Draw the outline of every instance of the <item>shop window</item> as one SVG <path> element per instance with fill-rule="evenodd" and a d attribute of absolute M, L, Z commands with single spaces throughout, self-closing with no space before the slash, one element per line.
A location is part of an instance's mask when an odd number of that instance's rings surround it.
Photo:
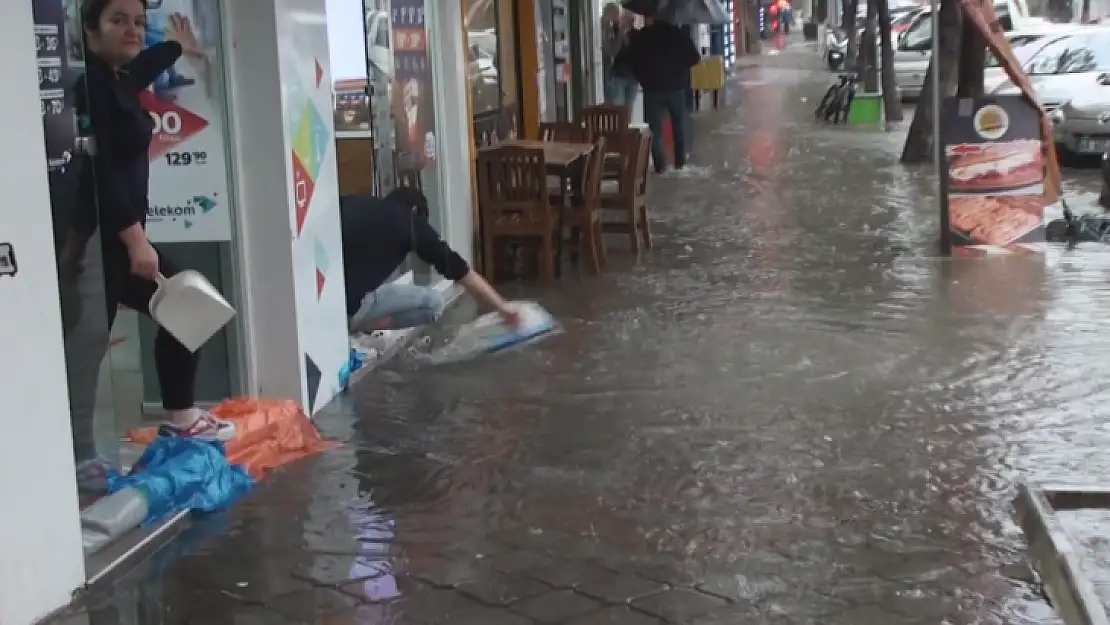
<path fill-rule="evenodd" d="M 479 145 L 487 145 L 518 133 L 520 124 L 519 117 L 520 85 L 514 9 L 512 0 L 471 0 L 464 16 L 464 27 L 467 37 L 468 72 L 475 141 Z"/>
<path fill-rule="evenodd" d="M 519 68 L 516 41 L 516 16 L 513 0 L 498 0 L 497 14 L 498 18 L 498 50 L 501 106 L 502 110 L 501 123 L 501 136 L 506 137 L 518 136 L 520 123 L 519 116 L 520 107 L 519 84 L 518 78 Z"/>
<path fill-rule="evenodd" d="M 159 422 L 166 416 L 156 369 L 158 360 L 168 384 L 191 376 L 167 376 L 166 372 L 186 367 L 180 345 L 154 350 L 157 327 L 144 313 L 154 282 L 134 279 L 114 232 L 101 233 L 98 226 L 119 227 L 105 217 L 119 215 L 100 203 L 96 185 L 120 162 L 97 156 L 95 139 L 108 128 L 127 134 L 131 160 L 149 163 L 146 236 L 160 251 L 159 269 L 167 273 L 170 265 L 200 272 L 237 307 L 234 216 L 227 127 L 218 0 L 149 0 L 145 13 L 137 2 L 120 8 L 145 18 L 145 45 L 149 47 L 171 40 L 181 41 L 192 53 L 158 75 L 139 99 L 150 116 L 152 137 L 145 155 L 141 147 L 148 131 L 141 125 L 98 116 L 87 103 L 111 87 L 102 56 L 122 53 L 111 39 L 86 41 L 80 18 L 80 2 L 73 0 L 33 0 L 43 120 L 55 237 L 71 422 L 81 506 L 91 506 L 105 494 L 105 464 L 126 470 L 142 450 L 120 443 L 127 431 Z M 172 408 L 184 410 L 189 402 L 202 407 L 243 392 L 235 321 L 201 349 L 194 387 L 171 389 Z M 94 555 L 115 539 L 129 540 L 151 528 L 123 529 L 84 546 L 91 557 L 86 571 L 94 576 L 102 564 Z M 110 208 L 141 210 L 143 206 L 114 206 Z"/>

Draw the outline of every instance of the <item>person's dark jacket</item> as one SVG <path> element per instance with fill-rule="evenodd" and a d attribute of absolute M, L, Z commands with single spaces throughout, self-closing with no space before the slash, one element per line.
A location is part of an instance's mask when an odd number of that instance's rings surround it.
<path fill-rule="evenodd" d="M 149 148 L 152 140 L 153 122 L 140 103 L 139 94 L 153 83 L 157 76 L 174 65 L 182 54 L 182 47 L 176 42 L 165 42 L 144 50 L 130 63 L 118 72 L 94 54 L 87 54 L 85 75 L 77 82 L 75 106 L 83 135 L 91 135 L 95 141 L 95 156 L 87 158 L 81 170 L 78 211 L 73 223 L 76 231 L 87 237 L 92 235 L 98 224 L 107 247 L 106 253 L 123 249 L 118 233 L 136 224 L 145 225 L 148 212 L 149 168 Z M 89 201 L 96 198 L 95 206 Z"/>
<path fill-rule="evenodd" d="M 699 62 L 701 57 L 692 39 L 677 26 L 666 22 L 656 21 L 651 24 L 631 33 L 628 44 L 618 55 L 619 62 L 628 64 L 634 76 L 645 92 L 670 92 L 684 90 L 689 86 L 691 77 L 690 69 Z"/>
<path fill-rule="evenodd" d="M 410 206 L 396 200 L 363 194 L 341 197 L 340 213 L 347 310 L 349 317 L 357 312 L 365 295 L 383 285 L 404 261 L 410 252 L 415 252 L 420 259 L 432 266 L 445 278 L 456 281 L 466 276 L 471 270 L 465 260 L 447 245 L 425 218 L 415 213 Z"/>

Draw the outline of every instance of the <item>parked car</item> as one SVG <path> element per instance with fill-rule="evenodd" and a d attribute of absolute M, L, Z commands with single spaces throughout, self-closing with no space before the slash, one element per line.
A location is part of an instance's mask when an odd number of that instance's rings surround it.
<path fill-rule="evenodd" d="M 1047 45 L 1054 42 L 1081 27 L 1069 24 L 1051 24 L 1038 26 L 1034 29 L 1011 31 L 1007 36 L 1015 56 L 1024 69 L 1028 61 Z M 988 49 L 984 77 L 984 92 L 989 93 L 1008 83 L 1009 79 L 1002 68 L 998 59 Z"/>
<path fill-rule="evenodd" d="M 934 19 L 933 10 L 926 9 L 916 16 L 911 24 L 899 34 L 895 54 L 894 63 L 896 78 L 901 98 L 908 100 L 920 97 L 931 56 Z M 999 23 L 1005 32 L 1013 31 L 1016 25 L 1021 29 L 1042 27 L 1049 24 L 1047 21 L 1029 17 L 1027 7 L 1018 0 L 997 0 L 993 6 Z"/>
<path fill-rule="evenodd" d="M 1110 209 L 1110 153 L 1103 153 L 1101 161 L 1101 175 L 1102 185 L 1100 194 L 1098 200 L 1098 204 L 1104 208 Z"/>
<path fill-rule="evenodd" d="M 1065 151 L 1081 155 L 1098 155 L 1110 150 L 1110 39 L 1110 27 L 1092 26 L 1074 34 L 1059 38 L 1046 45 L 1030 58 L 1024 66 L 1034 90 L 1044 108 L 1049 111 L 1054 127 L 1054 135 L 1057 145 Z M 1008 82 L 993 91 L 997 94 L 1019 94 L 1017 87 Z"/>

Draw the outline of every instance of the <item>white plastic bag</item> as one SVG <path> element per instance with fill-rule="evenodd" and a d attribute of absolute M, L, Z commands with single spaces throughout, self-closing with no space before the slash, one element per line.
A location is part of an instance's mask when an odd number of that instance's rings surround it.
<path fill-rule="evenodd" d="M 562 332 L 562 327 L 546 309 L 532 301 L 519 301 L 509 303 L 520 312 L 520 322 L 518 328 L 509 328 L 504 322 L 500 314 L 495 312 L 482 315 L 472 322 L 461 326 L 453 339 L 444 346 L 416 356 L 422 361 L 438 364 L 467 360 L 483 354 L 490 354 L 533 343 L 549 336 Z"/>

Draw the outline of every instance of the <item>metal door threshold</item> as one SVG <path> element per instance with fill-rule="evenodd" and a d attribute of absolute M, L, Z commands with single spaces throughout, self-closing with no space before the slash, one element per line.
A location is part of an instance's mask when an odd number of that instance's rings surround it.
<path fill-rule="evenodd" d="M 120 577 L 173 540 L 182 531 L 188 526 L 191 512 L 184 509 L 163 522 L 149 526 L 141 526 L 124 535 L 99 551 L 86 557 L 86 574 L 87 578 L 84 590 L 89 590 L 109 579 Z"/>

